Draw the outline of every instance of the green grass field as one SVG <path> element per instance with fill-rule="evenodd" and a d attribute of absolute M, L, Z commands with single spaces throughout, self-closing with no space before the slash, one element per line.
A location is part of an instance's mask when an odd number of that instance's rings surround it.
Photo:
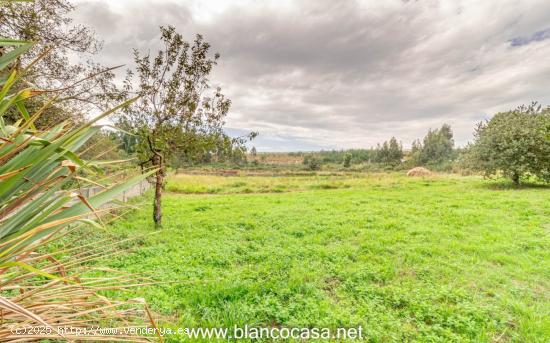
<path fill-rule="evenodd" d="M 121 270 L 152 275 L 158 280 L 169 283 L 135 289 L 124 297 L 145 297 L 154 311 L 165 315 L 174 326 L 191 327 L 205 326 L 228 327 L 235 325 L 318 327 L 363 327 L 367 338 L 374 342 L 422 341 L 427 342 L 469 341 L 484 342 L 548 342 L 550 338 L 550 189 L 540 187 L 510 188 L 504 183 L 473 177 L 443 176 L 424 179 L 413 179 L 396 174 L 301 177 L 255 177 L 175 176 L 169 181 L 164 202 L 164 228 L 155 234 L 149 205 L 113 225 L 113 232 L 120 237 L 146 235 L 135 243 L 133 252 L 109 260 L 109 265 Z"/>

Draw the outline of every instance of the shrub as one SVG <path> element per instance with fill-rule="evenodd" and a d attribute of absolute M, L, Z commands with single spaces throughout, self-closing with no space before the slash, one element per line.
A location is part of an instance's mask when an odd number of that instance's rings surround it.
<path fill-rule="evenodd" d="M 352 154 L 348 152 L 344 155 L 343 164 L 344 168 L 349 168 L 351 166 Z"/>
<path fill-rule="evenodd" d="M 307 166 L 305 167 L 309 170 L 313 171 L 320 170 L 321 168 L 321 164 L 322 164 L 320 159 L 312 155 L 307 155 L 304 157 L 303 164 Z"/>

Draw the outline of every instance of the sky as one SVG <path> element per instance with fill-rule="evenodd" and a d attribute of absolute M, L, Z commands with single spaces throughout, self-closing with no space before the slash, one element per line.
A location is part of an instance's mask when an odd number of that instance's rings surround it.
<path fill-rule="evenodd" d="M 103 51 L 93 58 L 106 65 L 132 64 L 132 49 L 154 53 L 159 49 L 159 25 L 172 25 L 190 41 L 199 32 L 221 56 L 211 78 L 212 85 L 221 87 L 233 103 L 226 122 L 228 132 L 236 136 L 257 130 L 260 135 L 252 144 L 260 151 L 308 151 L 325 149 L 368 148 L 394 136 L 408 148 L 414 139 L 423 137 L 429 128 L 438 128 L 444 123 L 450 124 L 454 132 L 456 145 L 462 146 L 471 140 L 476 122 L 490 118 L 493 114 L 535 101 L 550 105 L 550 0 L 423 1 L 363 1 L 305 0 L 301 1 L 159 0 L 78 0 L 74 20 L 90 26 L 104 42 Z"/>

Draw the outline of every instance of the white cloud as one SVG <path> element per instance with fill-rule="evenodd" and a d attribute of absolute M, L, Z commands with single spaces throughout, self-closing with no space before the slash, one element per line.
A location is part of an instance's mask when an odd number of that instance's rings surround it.
<path fill-rule="evenodd" d="M 104 63 L 113 65 L 130 62 L 132 48 L 156 49 L 158 25 L 174 24 L 189 40 L 196 33 L 201 33 L 223 57 L 212 79 L 222 86 L 234 103 L 227 124 L 237 130 L 259 130 L 262 137 L 257 144 L 262 148 L 273 150 L 338 147 L 369 147 L 392 136 L 402 140 L 405 146 L 428 130 L 445 122 L 452 124 L 458 144 L 465 144 L 470 138 L 475 122 L 496 112 L 536 100 L 550 105 L 550 65 L 547 61 L 550 48 L 550 5 L 549 1 L 360 1 L 144 1 L 80 1 L 76 18 L 93 26 L 107 43 L 100 59 Z"/>

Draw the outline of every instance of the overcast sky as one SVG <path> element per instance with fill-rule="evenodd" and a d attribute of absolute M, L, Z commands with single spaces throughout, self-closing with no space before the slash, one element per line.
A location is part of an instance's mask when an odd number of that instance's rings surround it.
<path fill-rule="evenodd" d="M 222 58 L 212 77 L 213 84 L 221 86 L 233 102 L 227 121 L 229 132 L 236 134 L 252 130 L 261 132 L 254 144 L 260 151 L 281 151 L 368 147 L 394 136 L 407 148 L 414 139 L 423 136 L 427 130 L 448 122 L 454 130 L 456 143 L 463 146 L 470 139 L 475 123 L 496 113 L 535 100 L 550 105 L 550 1 L 502 1 L 355 1 L 313 0 L 309 1 L 151 0 L 112 1 L 79 0 L 75 19 L 91 26 L 106 45 L 97 60 L 107 65 L 130 64 L 132 47 L 155 53 L 159 45 L 158 25 L 173 25 L 190 41 L 197 32 L 203 34 Z"/>

